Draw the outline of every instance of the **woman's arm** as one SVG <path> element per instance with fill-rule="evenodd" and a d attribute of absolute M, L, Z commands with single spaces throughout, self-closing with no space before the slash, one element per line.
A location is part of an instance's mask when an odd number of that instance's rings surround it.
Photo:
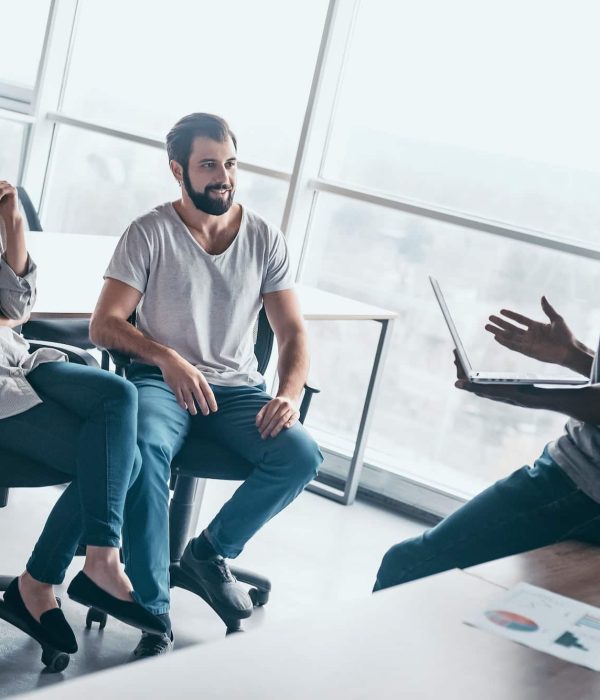
<path fill-rule="evenodd" d="M 0 181 L 0 215 L 3 219 L 6 233 L 6 248 L 4 252 L 4 258 L 13 271 L 18 277 L 22 277 L 26 274 L 28 266 L 28 257 L 25 240 L 23 217 L 19 211 L 17 189 L 6 181 Z"/>
<path fill-rule="evenodd" d="M 0 261 L 0 315 L 7 319 L 19 321 L 16 325 L 20 325 L 23 319 L 31 312 L 35 299 L 36 289 L 35 285 L 36 275 L 35 266 L 28 255 L 26 247 L 23 217 L 20 213 L 16 188 L 6 181 L 0 181 L 0 227 L 3 231 L 3 242 L 2 257 Z"/>

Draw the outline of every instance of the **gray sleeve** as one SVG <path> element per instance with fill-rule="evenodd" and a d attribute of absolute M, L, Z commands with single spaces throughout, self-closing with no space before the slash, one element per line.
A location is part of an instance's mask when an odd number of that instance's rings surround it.
<path fill-rule="evenodd" d="M 134 288 L 144 295 L 149 277 L 151 255 L 151 245 L 146 231 L 134 222 L 128 228 L 122 236 L 117 245 L 104 277 L 118 280 Z"/>
<path fill-rule="evenodd" d="M 35 264 L 28 255 L 27 271 L 23 277 L 18 277 L 7 263 L 4 254 L 0 259 L 0 314 L 9 319 L 20 319 L 30 312 L 35 302 L 37 269 Z"/>
<path fill-rule="evenodd" d="M 264 276 L 261 290 L 261 294 L 269 293 L 293 288 L 294 284 L 289 262 L 289 256 L 285 239 L 281 231 L 275 230 L 270 238 L 270 246 L 266 271 Z"/>

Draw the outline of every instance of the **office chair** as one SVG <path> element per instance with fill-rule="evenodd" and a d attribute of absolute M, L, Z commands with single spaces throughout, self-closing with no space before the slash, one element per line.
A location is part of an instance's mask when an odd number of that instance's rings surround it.
<path fill-rule="evenodd" d="M 63 484 L 71 481 L 71 476 L 40 463 L 7 450 L 1 450 L 0 455 L 0 508 L 7 506 L 9 488 L 30 488 Z M 96 360 L 86 351 L 60 343 L 48 342 L 29 341 L 31 350 L 36 350 L 42 347 L 50 347 L 58 349 L 67 354 L 69 361 L 94 367 L 98 367 Z M 66 668 L 70 659 L 69 655 L 47 646 L 43 645 L 41 661 L 50 672 L 60 672 Z M 0 575 L 0 591 L 4 591 L 15 575 Z M 0 601 L 0 619 L 10 619 L 3 605 Z"/>
<path fill-rule="evenodd" d="M 40 340 L 63 343 L 83 349 L 94 349 L 89 337 L 89 319 L 57 319 L 47 318 L 31 320 L 22 326 L 22 335 L 29 340 Z M 25 188 L 17 186 L 19 200 L 26 218 L 28 229 L 35 232 L 43 232 L 42 226 L 37 212 Z M 108 369 L 108 356 L 103 356 L 102 364 L 104 369 Z"/>
<path fill-rule="evenodd" d="M 179 563 L 188 539 L 195 534 L 199 511 L 207 479 L 243 481 L 253 470 L 253 465 L 220 444 L 193 437 L 188 438 L 171 464 L 171 482 L 170 487 L 173 492 L 169 509 L 170 551 L 170 577 L 171 587 L 181 587 L 201 597 L 200 588 L 193 579 L 181 570 Z M 273 346 L 273 333 L 263 307 L 257 321 L 254 350 L 260 374 L 265 374 Z M 256 573 L 232 566 L 231 571 L 238 580 L 251 586 L 249 594 L 256 607 L 264 605 L 268 602 L 271 584 L 268 579 Z M 313 386 L 306 385 L 300 408 L 300 421 L 304 423 L 313 395 L 320 391 Z M 121 353 L 109 350 L 118 374 L 124 376 L 131 359 Z M 241 620 L 220 615 L 229 633 L 241 631 Z M 90 608 L 87 621 L 88 629 L 95 620 L 103 627 L 106 622 L 106 615 Z M 135 324 L 135 314 L 128 320 Z"/>

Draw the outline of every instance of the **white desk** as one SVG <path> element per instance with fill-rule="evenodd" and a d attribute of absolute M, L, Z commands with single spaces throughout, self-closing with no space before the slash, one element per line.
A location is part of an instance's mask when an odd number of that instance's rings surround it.
<path fill-rule="evenodd" d="M 38 297 L 32 318 L 57 317 L 89 317 L 94 308 L 103 282 L 102 278 L 118 239 L 94 235 L 39 232 L 28 232 L 27 245 L 32 257 L 38 265 Z M 376 395 L 391 334 L 391 324 L 396 316 L 394 312 L 364 304 L 335 294 L 298 284 L 297 290 L 305 319 L 314 321 L 345 320 L 379 322 L 381 328 L 363 408 L 348 476 L 343 491 L 317 482 L 310 483 L 309 489 L 344 504 L 352 504 L 358 488 L 374 400 Z"/>
<path fill-rule="evenodd" d="M 600 691 L 600 674 L 462 624 L 464 617 L 483 608 L 503 593 L 503 588 L 456 570 L 387 590 L 350 603 L 339 604 L 304 617 L 203 645 L 187 648 L 169 655 L 104 671 L 20 696 L 24 700 L 102 700 L 111 696 L 133 700 L 176 698 L 180 700 L 403 700 L 464 700 L 471 697 L 489 700 L 554 700 L 598 698 Z"/>

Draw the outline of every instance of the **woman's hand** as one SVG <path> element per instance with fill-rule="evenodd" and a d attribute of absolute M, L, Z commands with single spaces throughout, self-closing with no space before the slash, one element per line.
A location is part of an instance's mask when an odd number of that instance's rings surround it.
<path fill-rule="evenodd" d="M 7 224 L 11 224 L 22 218 L 21 215 L 18 203 L 18 196 L 16 188 L 7 181 L 3 180 L 0 180 L 0 216 L 4 219 Z"/>

